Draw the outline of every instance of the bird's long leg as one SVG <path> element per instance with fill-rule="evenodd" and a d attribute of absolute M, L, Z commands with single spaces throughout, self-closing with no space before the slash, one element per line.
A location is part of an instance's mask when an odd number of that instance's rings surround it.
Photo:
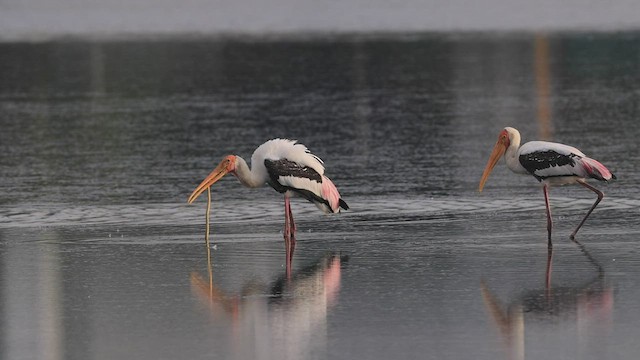
<path fill-rule="evenodd" d="M 585 222 L 589 216 L 603 198 L 604 196 L 603 192 L 588 184 L 584 181 L 582 180 L 578 180 L 578 183 L 596 193 L 598 197 L 583 219 L 577 227 L 570 236 L 571 240 L 575 239 L 575 236 L 578 231 Z"/>
<path fill-rule="evenodd" d="M 291 208 L 289 204 L 288 211 L 289 220 L 290 232 L 290 255 L 289 253 L 290 259 L 290 263 L 292 263 L 293 257 L 294 252 L 296 244 L 295 231 L 296 233 L 296 227 L 293 216 Z"/>
<path fill-rule="evenodd" d="M 289 221 L 291 240 L 292 254 L 291 254 L 293 257 L 293 248 L 295 248 L 296 241 L 295 236 L 296 231 L 296 227 L 293 216 L 290 204 L 288 210 Z"/>
<path fill-rule="evenodd" d="M 287 265 L 287 269 L 288 271 L 289 263 L 289 257 L 290 241 L 291 237 L 290 235 L 289 214 L 288 216 L 290 204 L 288 197 L 285 196 L 284 200 L 285 204 L 285 209 L 284 213 L 285 217 L 285 224 L 283 232 L 285 244 L 286 257 Z"/>
<path fill-rule="evenodd" d="M 551 249 L 552 247 L 552 241 L 551 236 L 553 223 L 552 220 L 550 207 L 548 189 L 548 185 L 544 183 L 543 189 L 545 200 L 547 219 L 548 241 L 548 248 Z"/>
<path fill-rule="evenodd" d="M 297 229 L 295 224 L 291 208 L 289 205 L 289 214 L 288 212 L 289 217 L 289 221 L 291 229 L 292 243 L 293 241 L 294 247 L 295 245 L 295 234 Z"/>
<path fill-rule="evenodd" d="M 286 272 L 287 278 L 291 278 L 291 267 L 293 255 L 295 244 L 295 240 L 292 229 L 292 225 L 293 219 L 291 215 L 290 201 L 289 197 L 285 195 L 285 220 L 284 239 L 285 243 L 286 263 Z"/>

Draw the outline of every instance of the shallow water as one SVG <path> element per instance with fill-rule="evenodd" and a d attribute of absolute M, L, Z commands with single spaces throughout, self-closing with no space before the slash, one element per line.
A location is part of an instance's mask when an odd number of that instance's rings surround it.
<path fill-rule="evenodd" d="M 0 43 L 0 268 L 0 347 L 4 358 L 101 359 L 248 358 L 487 359 L 571 359 L 636 358 L 640 314 L 637 208 L 640 204 L 637 157 L 640 38 L 634 33 L 551 35 L 423 35 L 396 37 L 345 37 L 310 40 L 218 40 L 21 43 Z M 226 153 L 235 153 L 249 159 L 254 147 L 273 136 L 299 139 L 326 162 L 327 171 L 352 209 L 337 216 L 325 216 L 300 199 L 292 203 L 299 231 L 292 281 L 284 281 L 282 197 L 270 189 L 246 190 L 232 178 L 223 180 L 213 189 L 212 275 L 210 279 L 203 242 L 204 200 L 186 205 L 188 195 Z M 524 139 L 546 139 L 572 144 L 605 164 L 619 177 L 615 183 L 598 185 L 607 195 L 578 235 L 579 245 L 567 238 L 593 201 L 593 194 L 578 187 L 555 188 L 550 191 L 555 223 L 551 278 L 547 278 L 546 224 L 542 192 L 534 179 L 511 174 L 503 163 L 496 168 L 482 194 L 475 189 L 499 130 L 508 124 L 521 130 Z"/>

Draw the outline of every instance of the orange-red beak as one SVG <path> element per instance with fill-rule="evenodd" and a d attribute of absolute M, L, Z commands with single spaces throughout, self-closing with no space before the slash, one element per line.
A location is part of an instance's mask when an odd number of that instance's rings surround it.
<path fill-rule="evenodd" d="M 217 167 L 203 180 L 193 192 L 189 198 L 188 201 L 189 204 L 193 202 L 198 196 L 215 183 L 223 177 L 230 172 L 233 167 L 231 163 L 232 161 L 229 156 L 222 160 Z"/>
<path fill-rule="evenodd" d="M 502 138 L 500 138 L 496 143 L 485 168 L 479 184 L 478 191 L 481 192 L 489 175 L 497 163 L 506 151 L 507 147 Z"/>

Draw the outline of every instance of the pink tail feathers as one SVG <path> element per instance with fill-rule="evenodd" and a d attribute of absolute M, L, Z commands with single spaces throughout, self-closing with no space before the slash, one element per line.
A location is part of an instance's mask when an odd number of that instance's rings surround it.
<path fill-rule="evenodd" d="M 584 156 L 581 160 L 583 166 L 588 176 L 602 181 L 608 181 L 612 179 L 616 179 L 615 175 L 610 172 L 605 166 L 596 160 Z"/>
<path fill-rule="evenodd" d="M 338 190 L 334 184 L 330 179 L 323 175 L 322 178 L 322 196 L 328 203 L 330 207 L 331 212 L 335 213 L 339 212 L 341 204 L 341 198 L 340 194 Z M 342 202 L 346 207 L 346 203 Z"/>

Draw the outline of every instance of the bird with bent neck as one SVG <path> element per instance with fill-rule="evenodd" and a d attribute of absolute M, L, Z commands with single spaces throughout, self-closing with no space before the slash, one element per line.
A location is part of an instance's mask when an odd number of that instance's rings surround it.
<path fill-rule="evenodd" d="M 257 147 L 251 158 L 251 168 L 242 157 L 235 155 L 227 155 L 216 167 L 196 188 L 188 199 L 188 203 L 191 203 L 208 188 L 228 174 L 234 175 L 245 187 L 256 188 L 268 185 L 284 195 L 285 211 L 285 218 L 284 235 L 286 254 L 286 265 L 289 273 L 296 241 L 295 236 L 296 229 L 290 205 L 290 198 L 295 196 L 304 198 L 313 203 L 325 213 L 339 213 L 341 208 L 345 210 L 349 208 L 341 196 L 333 182 L 324 174 L 324 163 L 320 158 L 310 152 L 305 145 L 298 143 L 294 140 L 282 139 L 272 139 Z"/>

